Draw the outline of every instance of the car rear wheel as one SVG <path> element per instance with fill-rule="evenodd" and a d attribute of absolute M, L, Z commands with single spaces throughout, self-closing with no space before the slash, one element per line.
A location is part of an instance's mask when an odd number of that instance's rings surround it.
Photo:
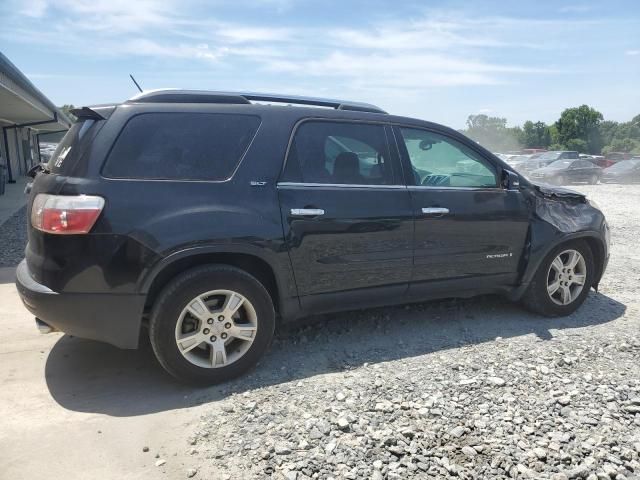
<path fill-rule="evenodd" d="M 577 240 L 557 247 L 545 258 L 539 267 L 523 299 L 524 305 L 530 310 L 546 316 L 562 316 L 571 314 L 584 302 L 593 282 L 595 266 L 591 249 L 585 241 Z"/>
<path fill-rule="evenodd" d="M 598 175 L 594 174 L 590 177 L 589 183 L 592 185 L 594 185 L 598 183 Z"/>
<path fill-rule="evenodd" d="M 243 270 L 223 265 L 210 265 L 190 270 L 179 276 L 163 290 L 154 306 L 150 323 L 150 339 L 156 356 L 163 367 L 171 374 L 180 380 L 197 384 L 214 384 L 239 376 L 253 366 L 267 349 L 273 336 L 275 321 L 274 307 L 270 295 L 258 280 Z"/>

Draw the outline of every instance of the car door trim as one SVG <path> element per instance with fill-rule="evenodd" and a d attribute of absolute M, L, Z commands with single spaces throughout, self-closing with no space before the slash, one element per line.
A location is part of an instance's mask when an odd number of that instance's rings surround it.
<path fill-rule="evenodd" d="M 278 189 L 283 188 L 332 188 L 353 189 L 373 189 L 375 190 L 380 189 L 407 190 L 407 185 L 378 185 L 356 184 L 343 184 L 321 183 L 293 182 L 278 182 L 276 186 Z"/>
<path fill-rule="evenodd" d="M 407 186 L 409 191 L 434 190 L 452 190 L 471 191 L 494 192 L 499 192 L 520 191 L 513 189 L 507 189 L 500 187 L 465 187 L 435 186 L 413 185 Z"/>

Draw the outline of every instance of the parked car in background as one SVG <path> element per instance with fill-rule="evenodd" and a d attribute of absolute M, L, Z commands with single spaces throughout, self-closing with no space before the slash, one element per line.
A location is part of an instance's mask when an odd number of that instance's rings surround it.
<path fill-rule="evenodd" d="M 587 160 L 568 160 L 558 160 L 545 167 L 534 170 L 530 175 L 531 180 L 559 185 L 563 185 L 571 183 L 582 183 L 597 184 L 602 174 L 602 169 L 591 162 Z"/>
<path fill-rule="evenodd" d="M 39 146 L 40 148 L 40 158 L 41 162 L 46 163 L 48 162 L 55 151 L 57 147 L 57 143 L 41 142 Z"/>
<path fill-rule="evenodd" d="M 549 151 L 545 149 L 532 148 L 528 148 L 526 149 L 521 150 L 521 154 L 526 155 L 530 155 L 539 154 Z"/>
<path fill-rule="evenodd" d="M 540 165 L 539 169 L 540 168 L 544 167 L 558 160 L 575 159 L 579 159 L 579 153 L 576 151 L 549 151 L 543 153 L 536 158 Z"/>
<path fill-rule="evenodd" d="M 506 161 L 507 163 L 519 172 L 524 169 L 524 165 L 530 160 L 530 155 L 516 155 L 509 157 Z"/>
<path fill-rule="evenodd" d="M 579 154 L 579 158 L 583 160 L 587 160 L 597 165 L 598 160 L 603 158 L 605 157 L 600 156 L 585 154 Z"/>
<path fill-rule="evenodd" d="M 640 182 L 640 157 L 631 158 L 633 159 L 621 161 L 603 170 L 601 180 L 604 183 L 636 183 Z"/>
<path fill-rule="evenodd" d="M 552 151 L 548 152 L 538 153 L 529 156 L 528 160 L 524 161 L 520 166 L 519 172 L 523 173 L 525 175 L 530 175 L 530 173 L 536 170 L 547 166 L 555 161 L 562 159 L 579 159 L 578 152 L 570 151 Z"/>
<path fill-rule="evenodd" d="M 598 161 L 597 165 L 603 168 L 607 168 L 621 161 L 630 159 L 634 156 L 630 153 L 624 152 L 610 152 Z"/>
<path fill-rule="evenodd" d="M 502 294 L 545 316 L 566 316 L 575 311 L 600 280 L 608 262 L 610 232 L 602 212 L 581 193 L 530 183 L 477 143 L 454 130 L 434 123 L 391 115 L 372 105 L 345 101 L 243 93 L 161 90 L 143 93 L 121 104 L 71 110 L 78 120 L 62 140 L 50 162 L 34 178 L 28 202 L 29 225 L 26 258 L 17 268 L 16 283 L 25 307 L 31 311 L 41 332 L 60 330 L 72 335 L 106 342 L 122 348 L 135 348 L 146 334 L 162 367 L 181 380 L 204 384 L 226 381 L 250 369 L 270 346 L 276 324 L 319 313 L 491 293 Z"/>

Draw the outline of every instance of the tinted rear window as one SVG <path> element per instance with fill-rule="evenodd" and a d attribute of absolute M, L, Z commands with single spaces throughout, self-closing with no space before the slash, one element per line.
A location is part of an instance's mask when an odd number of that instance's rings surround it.
<path fill-rule="evenodd" d="M 250 144 L 260 124 L 260 119 L 255 116 L 230 114 L 156 113 L 139 114 L 130 119 L 117 139 L 103 170 L 103 176 L 114 178 L 165 179 L 194 180 L 224 180 L 230 177 Z"/>
<path fill-rule="evenodd" d="M 86 173 L 86 161 L 79 162 L 85 155 L 93 139 L 98 131 L 104 123 L 104 121 L 88 120 L 82 120 L 73 124 L 58 145 L 47 165 L 47 169 L 53 173 L 64 175 L 82 175 Z"/>

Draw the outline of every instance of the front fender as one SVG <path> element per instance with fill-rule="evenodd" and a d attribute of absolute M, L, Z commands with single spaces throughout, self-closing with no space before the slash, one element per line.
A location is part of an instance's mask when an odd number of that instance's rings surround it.
<path fill-rule="evenodd" d="M 552 196 L 545 192 L 532 192 L 532 214 L 527 255 L 527 260 L 520 279 L 520 285 L 510 294 L 510 298 L 517 300 L 524 294 L 543 260 L 558 246 L 569 241 L 579 239 L 585 239 L 598 248 L 593 254 L 597 263 L 597 273 L 594 285 L 597 286 L 608 260 L 608 228 L 604 216 L 601 211 L 593 207 L 582 195 L 571 195 L 567 192 L 564 197 L 559 195 L 560 189 L 554 189 Z"/>

